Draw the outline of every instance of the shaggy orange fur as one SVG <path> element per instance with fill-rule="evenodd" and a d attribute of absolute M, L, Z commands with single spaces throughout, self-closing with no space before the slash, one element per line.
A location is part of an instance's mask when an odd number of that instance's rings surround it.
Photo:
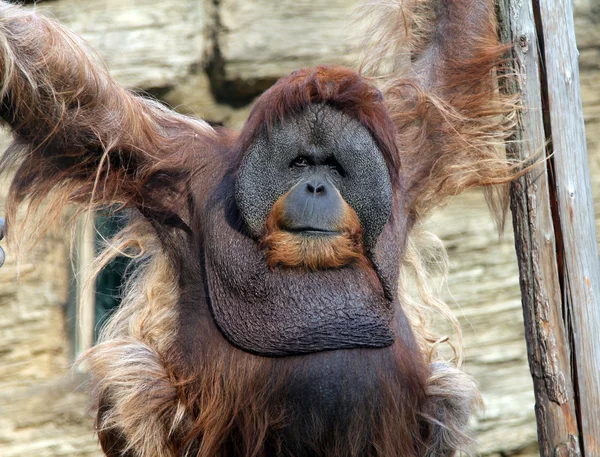
<path fill-rule="evenodd" d="M 503 225 L 508 203 L 508 183 L 517 177 L 523 167 L 522 163 L 506 158 L 504 142 L 514 127 L 517 98 L 504 96 L 498 90 L 499 80 L 509 75 L 507 53 L 511 46 L 498 42 L 496 12 L 489 2 L 409 0 L 385 0 L 366 5 L 362 10 L 364 22 L 369 24 L 361 50 L 364 56 L 361 72 L 380 79 L 384 99 L 396 128 L 396 143 L 401 153 L 403 169 L 412 185 L 406 191 L 413 196 L 409 210 L 416 221 L 444 203 L 450 197 L 477 186 L 483 186 L 489 207 L 499 226 Z"/>

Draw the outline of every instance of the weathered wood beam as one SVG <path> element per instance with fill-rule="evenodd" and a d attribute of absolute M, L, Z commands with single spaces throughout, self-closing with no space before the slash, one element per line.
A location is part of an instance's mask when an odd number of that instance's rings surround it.
<path fill-rule="evenodd" d="M 509 91 L 520 90 L 523 103 L 515 142 L 508 145 L 509 152 L 523 159 L 547 158 L 513 184 L 511 199 L 530 367 L 534 384 L 541 456 L 600 456 L 600 336 L 600 273 L 578 72 L 578 56 L 575 41 L 572 4 L 569 0 L 500 0 L 499 11 L 504 39 L 514 44 L 516 88 L 509 83 L 503 88 Z"/>
<path fill-rule="evenodd" d="M 92 266 L 95 255 L 94 237 L 95 239 L 94 213 L 88 213 L 78 222 L 77 233 L 76 270 L 76 303 L 78 304 L 77 317 L 76 340 L 76 355 L 78 356 L 93 346 L 94 342 L 95 310 L 95 288 L 90 280 L 92 273 Z"/>

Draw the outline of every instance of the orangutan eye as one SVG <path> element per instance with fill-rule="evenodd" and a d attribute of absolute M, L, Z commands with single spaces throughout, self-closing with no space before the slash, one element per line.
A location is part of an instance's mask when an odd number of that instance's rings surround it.
<path fill-rule="evenodd" d="M 291 166 L 294 167 L 306 167 L 309 165 L 309 161 L 307 157 L 303 156 L 299 156 L 294 159 Z"/>
<path fill-rule="evenodd" d="M 324 164 L 329 168 L 331 174 L 336 177 L 342 177 L 342 178 L 346 176 L 346 174 L 343 168 L 335 158 L 331 157 L 327 159 L 326 159 Z"/>

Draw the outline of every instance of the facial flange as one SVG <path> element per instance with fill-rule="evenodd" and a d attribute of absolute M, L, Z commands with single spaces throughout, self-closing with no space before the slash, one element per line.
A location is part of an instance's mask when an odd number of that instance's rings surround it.
<path fill-rule="evenodd" d="M 313 209 L 310 223 L 305 224 L 307 229 L 318 229 L 321 224 L 326 230 L 335 225 L 335 218 L 340 205 L 336 197 L 337 192 L 357 214 L 363 230 L 363 242 L 367 251 L 373 248 L 378 237 L 390 216 L 392 205 L 392 191 L 388 170 L 382 155 L 370 133 L 358 121 L 327 105 L 311 105 L 303 112 L 275 125 L 270 133 L 257 136 L 246 153 L 237 177 L 236 190 L 236 200 L 238 208 L 249 232 L 256 239 L 263 235 L 267 218 L 275 202 L 283 195 L 291 191 L 289 208 L 291 228 L 300 228 L 307 218 L 306 206 Z M 316 190 L 322 190 L 322 194 L 316 195 Z"/>

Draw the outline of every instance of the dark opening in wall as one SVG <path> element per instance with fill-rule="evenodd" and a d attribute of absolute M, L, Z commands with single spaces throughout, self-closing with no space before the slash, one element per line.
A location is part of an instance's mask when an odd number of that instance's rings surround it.
<path fill-rule="evenodd" d="M 95 214 L 93 231 L 83 227 L 79 227 L 71 264 L 71 285 L 65 315 L 70 346 L 71 359 L 75 360 L 92 345 L 97 342 L 101 330 L 109 316 L 118 308 L 121 302 L 125 277 L 133 266 L 131 266 L 130 259 L 124 256 L 119 256 L 114 259 L 98 274 L 91 287 L 87 283 L 91 269 L 93 258 L 101 252 L 115 235 L 126 225 L 127 219 L 125 215 L 99 211 Z"/>
<path fill-rule="evenodd" d="M 95 285 L 94 332 L 94 343 L 98 340 L 99 333 L 107 319 L 118 307 L 121 301 L 124 278 L 129 264 L 129 259 L 123 256 L 118 256 L 109 263 L 100 273 L 96 279 Z M 126 217 L 118 214 L 117 216 L 98 213 L 95 220 L 95 250 L 97 255 L 102 250 L 107 241 L 110 241 L 114 235 L 122 229 L 126 223 Z"/>

